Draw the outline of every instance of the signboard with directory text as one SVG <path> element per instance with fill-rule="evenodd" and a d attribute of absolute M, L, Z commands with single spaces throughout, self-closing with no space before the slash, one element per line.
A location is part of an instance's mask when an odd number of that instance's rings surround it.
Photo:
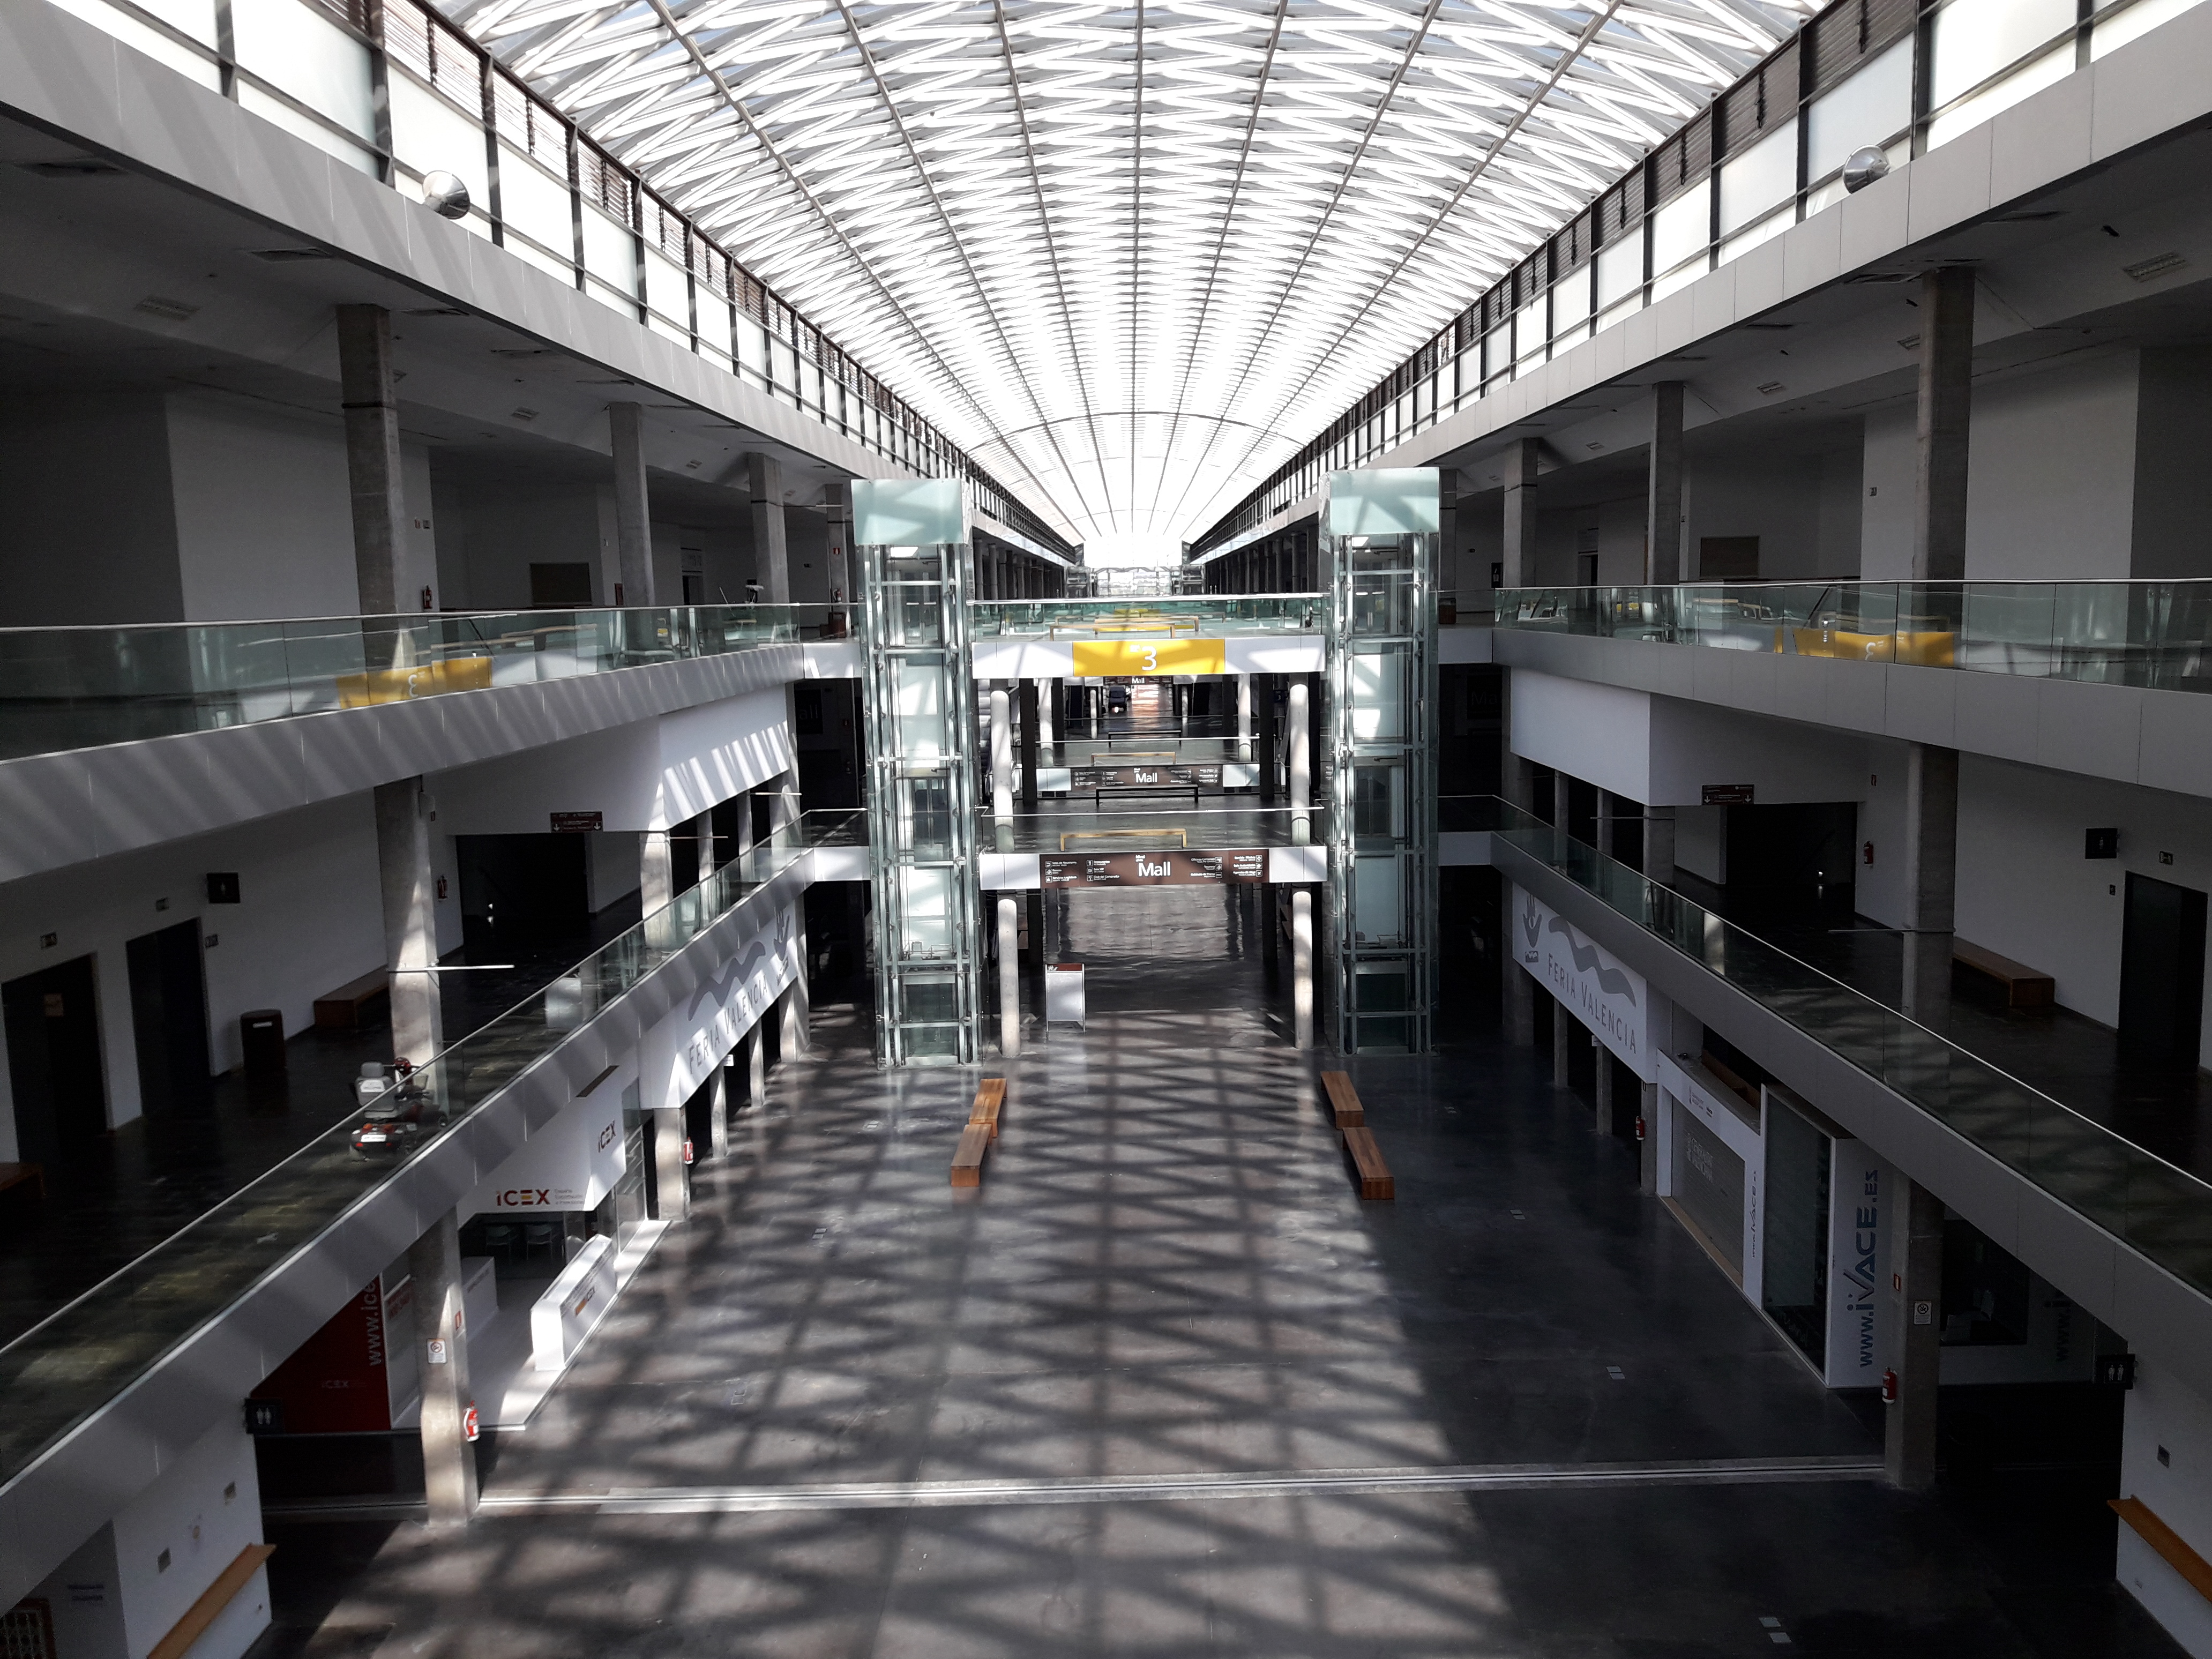
<path fill-rule="evenodd" d="M 1136 886 L 1263 883 L 1267 879 L 1267 855 L 1264 849 L 1208 852 L 1170 849 L 1147 852 L 1042 854 L 1039 861 L 1043 888 Z"/>

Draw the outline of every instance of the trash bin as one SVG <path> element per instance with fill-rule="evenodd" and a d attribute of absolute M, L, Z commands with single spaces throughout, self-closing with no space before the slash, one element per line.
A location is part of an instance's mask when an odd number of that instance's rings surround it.
<path fill-rule="evenodd" d="M 283 1015 L 279 1009 L 263 1009 L 246 1012 L 240 1018 L 244 1072 L 248 1080 L 281 1079 L 288 1071 Z"/>

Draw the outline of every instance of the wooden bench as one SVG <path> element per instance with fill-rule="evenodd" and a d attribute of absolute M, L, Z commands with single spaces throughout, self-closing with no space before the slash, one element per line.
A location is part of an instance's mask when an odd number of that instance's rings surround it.
<path fill-rule="evenodd" d="M 1342 1072 L 1322 1072 L 1322 1079 L 1332 1110 L 1334 1125 L 1340 1129 L 1365 1126 L 1364 1109 L 1347 1074 Z"/>
<path fill-rule="evenodd" d="M 989 1125 L 972 1121 L 964 1127 L 951 1167 L 951 1186 L 957 1188 L 980 1187 L 982 1164 L 993 1137 L 993 1128 Z"/>
<path fill-rule="evenodd" d="M 1361 1200 L 1395 1200 L 1395 1182 L 1369 1128 L 1363 1124 L 1345 1128 L 1342 1132 L 1344 1144 L 1358 1171 Z"/>
<path fill-rule="evenodd" d="M 315 1000 L 313 1007 L 313 1024 L 317 1030 L 359 1032 L 365 1011 L 380 998 L 389 997 L 389 974 L 384 967 L 380 967 Z"/>
<path fill-rule="evenodd" d="M 1333 1118 L 1358 1176 L 1360 1197 L 1364 1200 L 1395 1200 L 1395 1182 L 1365 1121 L 1364 1107 L 1347 1073 L 1337 1071 L 1322 1073 L 1322 1083 L 1331 1105 Z"/>
<path fill-rule="evenodd" d="M 2005 992 L 2008 1007 L 2051 1007 L 2055 1002 L 2054 977 L 1983 947 L 1954 938 L 1953 959 L 1957 963 L 1997 982 Z"/>
<path fill-rule="evenodd" d="M 999 1117 L 1005 1097 L 1006 1083 L 1004 1078 L 986 1078 L 981 1081 L 971 1110 L 969 1126 L 981 1125 L 988 1128 L 990 1139 L 994 1140 L 998 1138 Z"/>

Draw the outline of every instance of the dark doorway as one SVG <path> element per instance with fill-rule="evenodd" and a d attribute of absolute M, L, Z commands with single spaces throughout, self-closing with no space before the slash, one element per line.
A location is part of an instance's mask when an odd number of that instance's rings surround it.
<path fill-rule="evenodd" d="M 21 1158 L 30 1163 L 55 1164 L 96 1146 L 107 1125 L 93 957 L 87 955 L 0 985 Z"/>
<path fill-rule="evenodd" d="M 1856 804 L 1842 802 L 1727 807 L 1725 886 L 1732 915 L 1780 914 L 1794 917 L 1828 916 L 1847 921 L 1853 912 Z"/>
<path fill-rule="evenodd" d="M 590 564 L 585 562 L 533 563 L 530 564 L 531 604 L 534 609 L 562 609 L 590 606 L 592 602 Z"/>
<path fill-rule="evenodd" d="M 126 949 L 134 1037 L 143 1107 L 149 1115 L 204 1107 L 210 1096 L 210 1061 L 201 933 L 196 918 L 128 940 Z"/>
<path fill-rule="evenodd" d="M 2200 1048 L 2207 912 L 2206 893 L 2132 872 L 2127 878 L 2119 1019 L 2120 1047 L 2124 1061 L 2135 1066 L 2177 1070 L 2196 1068 Z"/>
<path fill-rule="evenodd" d="M 1698 581 L 1754 581 L 1759 577 L 1759 538 L 1753 537 L 1711 537 L 1700 538 Z"/>
<path fill-rule="evenodd" d="M 545 834 L 456 837 L 465 945 L 472 957 L 529 950 L 586 932 L 589 925 L 586 865 L 588 840 L 582 835 Z"/>

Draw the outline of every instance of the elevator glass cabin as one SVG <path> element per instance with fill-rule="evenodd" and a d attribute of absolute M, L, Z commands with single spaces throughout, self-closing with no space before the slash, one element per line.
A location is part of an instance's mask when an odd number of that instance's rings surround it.
<path fill-rule="evenodd" d="M 976 1058 L 977 1006 L 975 961 L 980 923 L 972 771 L 964 751 L 975 723 L 969 634 L 971 552 L 966 500 L 959 480 L 857 480 L 853 486 L 854 546 L 860 562 L 869 823 L 876 953 L 877 1042 L 878 1063 L 970 1063 Z"/>
<path fill-rule="evenodd" d="M 1320 545 L 1331 585 L 1325 606 L 1309 596 L 1215 596 L 1160 601 L 1159 609 L 1191 611 L 1160 639 L 1073 641 L 1102 632 L 1086 601 L 1036 601 L 982 606 L 993 647 L 1016 635 L 1039 635 L 1016 675 L 1140 677 L 1275 672 L 1259 642 L 1315 638 L 1323 686 L 1318 809 L 1277 808 L 1285 823 L 1260 840 L 1327 843 L 1324 957 L 1316 975 L 1325 1002 L 1322 1024 L 1343 1052 L 1424 1052 L 1431 1044 L 1436 894 L 1433 732 L 1436 672 L 1434 573 L 1440 529 L 1439 475 L 1431 468 L 1334 473 L 1324 493 Z M 857 480 L 854 486 L 854 542 L 860 565 L 879 1062 L 974 1064 L 986 1043 L 979 969 L 983 927 L 978 804 L 987 792 L 987 756 L 969 753 L 977 728 L 970 521 L 957 480 Z M 994 829 L 1003 847 L 1043 848 L 1039 828 L 1009 819 Z"/>
<path fill-rule="evenodd" d="M 1434 575 L 1441 522 L 1438 472 L 1432 468 L 1334 472 L 1323 489 L 1320 548 L 1330 580 L 1325 793 L 1331 805 L 1330 909 L 1337 1042 L 1345 1052 L 1425 1052 L 1431 1045 L 1436 892 L 1435 748 L 1431 726 L 1437 686 Z"/>

